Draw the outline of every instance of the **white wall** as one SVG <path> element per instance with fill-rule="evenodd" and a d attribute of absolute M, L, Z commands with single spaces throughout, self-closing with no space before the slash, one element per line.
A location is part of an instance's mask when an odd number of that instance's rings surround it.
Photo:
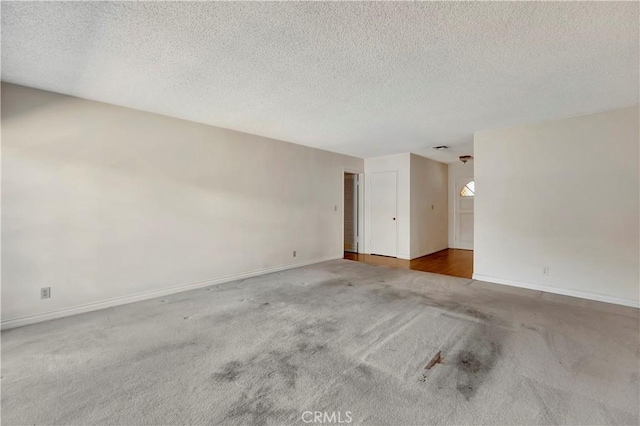
<path fill-rule="evenodd" d="M 475 176 L 476 182 L 474 276 L 479 279 L 638 306 L 640 278 L 639 219 L 639 109 L 636 107 L 512 128 L 478 132 L 474 136 Z M 543 275 L 543 267 L 549 267 L 549 275 Z"/>
<path fill-rule="evenodd" d="M 81 310 L 89 304 L 107 305 L 115 299 L 171 289 L 181 285 L 196 285 L 342 256 L 343 170 L 363 172 L 364 160 L 251 135 L 3 83 L 2 88 L 2 325 L 33 321 L 9 321 L 26 315 L 44 319 Z M 50 285 L 52 299 L 40 300 L 39 289 Z"/>
<path fill-rule="evenodd" d="M 364 159 L 365 169 L 365 244 L 365 253 L 370 253 L 369 249 L 370 245 L 370 202 L 369 180 L 372 173 L 393 171 L 397 171 L 397 183 L 398 187 L 397 198 L 398 202 L 397 207 L 397 219 L 398 239 L 397 258 L 410 259 L 410 153 L 396 155 L 368 159 Z"/>
<path fill-rule="evenodd" d="M 411 208 L 410 243 L 412 259 L 446 249 L 448 245 L 448 169 L 447 165 L 411 153 L 410 168 L 410 200 Z"/>
<path fill-rule="evenodd" d="M 448 165 L 448 183 L 449 187 L 448 194 L 449 194 L 448 201 L 448 248 L 455 248 L 455 208 L 455 203 L 458 197 L 458 189 L 455 187 L 457 179 L 465 178 L 474 176 L 474 163 L 473 160 L 466 163 L 459 162 Z"/>

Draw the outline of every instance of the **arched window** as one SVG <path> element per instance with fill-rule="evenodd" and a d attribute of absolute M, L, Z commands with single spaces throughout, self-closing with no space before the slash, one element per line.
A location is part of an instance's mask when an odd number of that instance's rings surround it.
<path fill-rule="evenodd" d="M 472 181 L 468 183 L 461 189 L 460 194 L 460 196 L 465 197 L 474 197 L 475 192 L 475 188 L 474 181 Z"/>

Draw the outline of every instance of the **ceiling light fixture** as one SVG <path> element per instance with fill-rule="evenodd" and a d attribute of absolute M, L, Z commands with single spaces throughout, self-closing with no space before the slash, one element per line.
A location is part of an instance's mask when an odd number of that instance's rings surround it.
<path fill-rule="evenodd" d="M 473 160 L 473 157 L 469 155 L 459 156 L 460 161 L 466 164 L 467 161 Z"/>
<path fill-rule="evenodd" d="M 451 147 L 444 145 L 440 145 L 442 146 L 436 146 L 432 147 L 433 149 L 438 150 L 445 150 L 450 148 Z"/>

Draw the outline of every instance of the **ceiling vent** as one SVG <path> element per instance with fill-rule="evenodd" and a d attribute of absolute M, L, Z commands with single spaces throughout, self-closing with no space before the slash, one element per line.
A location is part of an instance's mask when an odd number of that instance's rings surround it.
<path fill-rule="evenodd" d="M 440 145 L 442 146 L 436 146 L 432 147 L 433 149 L 438 150 L 445 150 L 450 148 L 451 147 L 444 145 Z"/>

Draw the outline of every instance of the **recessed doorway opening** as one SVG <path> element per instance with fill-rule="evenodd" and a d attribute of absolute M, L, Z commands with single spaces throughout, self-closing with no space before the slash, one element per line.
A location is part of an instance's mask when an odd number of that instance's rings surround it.
<path fill-rule="evenodd" d="M 359 219 L 360 211 L 359 207 L 360 185 L 359 175 L 355 173 L 344 172 L 344 204 L 343 202 L 344 210 L 343 231 L 344 252 L 358 253 L 359 249 L 360 228 L 359 223 Z"/>

